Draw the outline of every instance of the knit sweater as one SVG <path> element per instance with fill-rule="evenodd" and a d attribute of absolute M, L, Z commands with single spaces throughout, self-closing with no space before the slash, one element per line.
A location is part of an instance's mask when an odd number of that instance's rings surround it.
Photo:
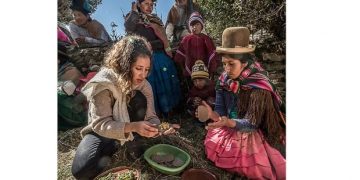
<path fill-rule="evenodd" d="M 188 98 L 187 102 L 192 102 L 196 96 L 197 97 L 198 97 L 202 99 L 202 100 L 206 100 L 207 98 L 211 97 L 215 98 L 215 85 L 213 81 L 209 80 L 208 84 L 202 89 L 198 89 L 196 86 L 193 86 L 190 90 L 188 94 Z"/>
<path fill-rule="evenodd" d="M 125 123 L 130 122 L 127 106 L 125 94 L 120 91 L 116 84 L 117 79 L 115 73 L 111 70 L 106 68 L 102 68 L 84 87 L 82 90 L 89 102 L 88 121 L 88 125 L 81 130 L 82 137 L 93 131 L 102 136 L 105 137 L 119 140 L 123 145 L 126 141 L 133 140 L 133 136 L 132 133 L 124 133 Z M 147 100 L 147 108 L 145 118 L 144 120 L 148 120 L 154 123 L 159 123 L 160 121 L 155 112 L 153 95 L 151 86 L 146 79 L 141 84 L 133 88 L 133 90 L 138 90 L 143 93 Z"/>

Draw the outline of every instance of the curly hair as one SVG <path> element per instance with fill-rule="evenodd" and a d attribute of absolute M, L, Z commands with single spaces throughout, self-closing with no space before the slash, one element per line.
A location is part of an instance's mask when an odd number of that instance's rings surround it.
<path fill-rule="evenodd" d="M 132 74 L 131 70 L 132 66 L 136 61 L 138 57 L 147 57 L 152 58 L 151 46 L 149 42 L 144 38 L 140 36 L 134 35 L 126 36 L 120 40 L 120 41 L 113 45 L 106 55 L 104 59 L 104 67 L 111 69 L 117 74 L 117 85 L 121 90 L 121 91 L 127 95 L 131 94 L 132 88 L 132 84 L 131 80 L 132 78 Z"/>

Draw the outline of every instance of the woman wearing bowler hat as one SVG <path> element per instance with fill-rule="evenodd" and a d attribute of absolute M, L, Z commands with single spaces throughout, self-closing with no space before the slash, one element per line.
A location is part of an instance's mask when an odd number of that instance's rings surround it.
<path fill-rule="evenodd" d="M 224 71 L 220 76 L 216 84 L 216 98 L 214 112 L 204 101 L 201 103 L 208 107 L 207 110 L 212 121 L 207 127 L 208 131 L 204 142 L 207 158 L 214 162 L 216 166 L 224 169 L 247 177 L 251 179 L 286 179 L 285 169 L 286 161 L 282 154 L 275 147 L 279 148 L 284 147 L 285 135 L 285 122 L 284 115 L 279 108 L 283 105 L 282 100 L 275 87 L 271 82 L 268 76 L 268 72 L 264 70 L 251 53 L 255 51 L 255 46 L 249 44 L 250 31 L 244 27 L 231 27 L 224 30 L 222 37 L 222 47 L 217 47 L 216 52 L 222 56 Z"/>

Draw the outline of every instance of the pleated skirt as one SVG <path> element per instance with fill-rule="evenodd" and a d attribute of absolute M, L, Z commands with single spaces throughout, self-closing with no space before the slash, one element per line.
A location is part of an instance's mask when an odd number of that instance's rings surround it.
<path fill-rule="evenodd" d="M 237 131 L 231 128 L 224 127 L 211 130 L 208 131 L 204 142 L 207 158 L 214 162 L 216 166 L 224 169 L 230 172 L 233 172 L 245 176 L 250 179 L 286 179 L 286 161 L 279 151 L 268 144 L 264 138 L 260 130 L 248 133 Z"/>

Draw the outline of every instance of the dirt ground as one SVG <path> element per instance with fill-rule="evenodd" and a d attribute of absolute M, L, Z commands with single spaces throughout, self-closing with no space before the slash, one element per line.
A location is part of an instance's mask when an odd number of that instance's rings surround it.
<path fill-rule="evenodd" d="M 203 143 L 206 133 L 204 126 L 198 123 L 194 119 L 187 115 L 179 114 L 167 122 L 176 123 L 182 125 L 177 134 L 155 138 L 149 138 L 148 145 L 149 147 L 160 143 L 169 144 L 180 148 L 187 152 L 191 157 L 191 163 L 184 169 L 197 168 L 204 168 L 215 174 L 220 180 L 241 179 L 247 179 L 244 177 L 239 177 L 225 171 L 214 166 L 211 161 L 207 160 L 204 149 Z M 71 166 L 75 153 L 77 147 L 81 140 L 80 133 L 79 134 L 81 127 L 63 132 L 59 131 L 58 134 L 58 180 L 70 180 L 75 179 L 71 174 Z M 181 173 L 178 175 L 165 175 L 152 168 L 145 160 L 142 156 L 134 161 L 129 159 L 126 155 L 126 150 L 124 146 L 119 146 L 119 149 L 112 158 L 111 163 L 105 170 L 119 166 L 128 166 L 139 169 L 141 172 L 141 179 L 146 180 L 150 180 L 181 179 Z"/>

